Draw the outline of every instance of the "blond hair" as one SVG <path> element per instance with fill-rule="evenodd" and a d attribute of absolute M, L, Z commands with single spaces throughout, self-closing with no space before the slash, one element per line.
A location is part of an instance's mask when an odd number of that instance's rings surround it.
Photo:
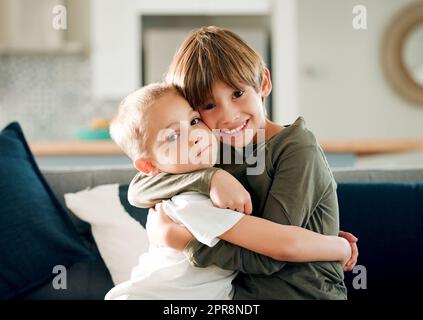
<path fill-rule="evenodd" d="M 200 108 L 207 98 L 212 97 L 212 86 L 217 81 L 221 81 L 233 88 L 237 90 L 241 90 L 240 86 L 244 85 L 248 85 L 254 88 L 258 92 L 260 91 L 265 65 L 261 56 L 250 46 L 234 32 L 214 26 L 199 28 L 186 38 L 176 53 L 170 66 L 165 80 L 179 88 L 192 107 L 196 109 Z"/>
<path fill-rule="evenodd" d="M 110 129 L 110 134 L 112 138 L 121 149 L 134 161 L 140 158 L 145 158 L 149 153 L 147 142 L 148 136 L 148 114 L 151 108 L 157 100 L 170 93 L 179 93 L 173 85 L 164 83 L 154 83 L 143 87 L 131 93 L 124 98 L 119 105 L 117 111 L 111 120 Z"/>

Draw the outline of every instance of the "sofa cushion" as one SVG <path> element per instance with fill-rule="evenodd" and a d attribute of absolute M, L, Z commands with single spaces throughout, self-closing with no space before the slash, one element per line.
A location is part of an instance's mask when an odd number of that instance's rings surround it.
<path fill-rule="evenodd" d="M 17 122 L 13 122 L 0 132 L 0 250 L 1 254 L 0 265 L 0 298 L 6 299 L 14 297 L 29 291 L 53 278 L 58 274 L 53 273 L 53 268 L 58 265 L 68 267 L 78 261 L 91 261 L 97 259 L 81 242 L 75 228 L 64 209 L 56 199 L 36 164 L 32 154 L 25 140 L 22 130 Z"/>
<path fill-rule="evenodd" d="M 346 273 L 346 284 L 349 290 L 349 298 L 357 299 L 386 296 L 399 298 L 412 292 L 420 291 L 420 287 L 423 282 L 423 275 L 421 268 L 423 261 L 423 241 L 421 235 L 423 228 L 423 183 L 339 183 L 337 188 L 339 202 L 341 229 L 352 232 L 359 238 L 359 255 L 358 264 L 366 268 L 356 269 L 356 273 Z M 353 286 L 354 277 L 359 287 L 365 274 L 368 289 L 358 289 Z"/>
<path fill-rule="evenodd" d="M 145 228 L 148 211 L 148 209 L 137 208 L 132 206 L 128 203 L 127 196 L 128 185 L 110 184 L 106 184 L 91 189 L 87 189 L 74 193 L 66 193 L 64 196 L 66 205 L 77 217 L 91 225 L 92 233 L 99 251 L 112 277 L 114 284 L 118 284 L 130 279 L 132 269 L 137 265 L 139 256 L 148 250 L 149 243 Z"/>

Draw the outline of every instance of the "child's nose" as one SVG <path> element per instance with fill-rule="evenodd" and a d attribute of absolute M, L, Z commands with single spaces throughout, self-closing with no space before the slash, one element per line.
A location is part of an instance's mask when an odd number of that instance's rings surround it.
<path fill-rule="evenodd" d="M 226 128 L 232 126 L 240 120 L 240 115 L 238 114 L 229 114 L 231 115 L 227 115 L 224 117 L 223 126 Z"/>
<path fill-rule="evenodd" d="M 221 116 L 223 121 L 222 122 L 223 125 L 230 125 L 234 123 L 239 120 L 240 116 L 240 114 L 238 110 L 233 106 L 228 103 L 222 108 L 221 107 L 222 111 Z"/>
<path fill-rule="evenodd" d="M 194 140 L 194 144 L 196 144 L 202 140 L 202 136 L 200 135 L 199 135 L 195 137 Z"/>

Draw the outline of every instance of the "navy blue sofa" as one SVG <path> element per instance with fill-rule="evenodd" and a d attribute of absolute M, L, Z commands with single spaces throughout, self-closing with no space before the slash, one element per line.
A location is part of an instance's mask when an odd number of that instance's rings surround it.
<path fill-rule="evenodd" d="M 359 239 L 359 261 L 355 273 L 347 273 L 345 280 L 349 293 L 349 298 L 354 301 L 378 298 L 405 298 L 413 296 L 419 290 L 422 283 L 423 241 L 421 237 L 423 230 L 423 169 L 361 170 L 349 170 L 335 170 L 334 175 L 337 182 L 340 211 L 341 229 L 354 233 Z M 113 285 L 108 271 L 100 257 L 98 261 L 77 263 L 68 270 L 68 290 L 53 290 L 49 281 L 35 290 L 19 297 L 21 299 L 103 299 L 104 295 Z M 61 203 L 64 203 L 63 194 L 103 184 L 114 183 L 127 184 L 136 172 L 131 168 L 101 169 L 84 168 L 80 169 L 42 169 L 43 174 Z M 72 213 L 68 212 L 85 244 L 94 251 L 97 249 L 92 237 L 89 225 L 75 217 Z"/>

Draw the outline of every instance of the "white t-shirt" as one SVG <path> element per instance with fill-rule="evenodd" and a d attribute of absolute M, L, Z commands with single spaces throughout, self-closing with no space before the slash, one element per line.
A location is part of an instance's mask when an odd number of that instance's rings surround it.
<path fill-rule="evenodd" d="M 224 270 L 216 266 L 204 268 L 193 267 L 182 252 L 167 248 L 161 248 L 150 246 L 149 251 L 140 256 L 138 265 L 132 270 L 131 279 L 116 286 L 107 293 L 105 300 L 132 300 L 155 299 L 181 300 L 188 299 L 198 300 L 205 299 L 215 300 L 232 299 L 233 294 L 232 281 L 238 272 Z M 236 211 L 214 207 L 211 201 L 207 196 L 194 192 L 186 192 L 175 196 L 170 200 L 163 201 L 163 206 L 170 217 L 177 223 L 184 225 L 194 236 L 197 240 L 211 247 L 220 241 L 218 237 L 234 226 L 244 215 Z"/>

